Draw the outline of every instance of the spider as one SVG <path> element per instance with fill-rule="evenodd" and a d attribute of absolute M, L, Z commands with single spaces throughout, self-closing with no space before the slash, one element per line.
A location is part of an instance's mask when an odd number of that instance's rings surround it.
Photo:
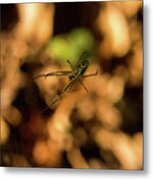
<path fill-rule="evenodd" d="M 45 74 L 40 74 L 34 78 L 43 78 L 41 77 L 47 78 L 49 76 L 67 76 L 69 79 L 70 80 L 67 86 L 62 90 L 61 94 L 51 101 L 51 103 L 49 103 L 49 107 L 50 107 L 58 101 L 62 99 L 66 93 L 70 91 L 75 83 L 76 82 L 78 81 L 88 93 L 88 90 L 84 84 L 83 85 L 82 78 L 92 77 L 90 76 L 95 76 L 99 73 L 98 72 L 97 70 L 95 73 L 84 75 L 86 74 L 84 74 L 87 69 L 89 65 L 89 59 L 87 59 L 87 52 L 83 52 L 81 56 L 78 61 L 78 62 L 75 67 L 71 64 L 70 60 L 67 60 L 67 62 L 70 66 L 71 67 L 71 71 L 58 71 L 52 72 Z M 41 112 L 45 112 L 44 111 L 49 108 L 47 107 Z"/>

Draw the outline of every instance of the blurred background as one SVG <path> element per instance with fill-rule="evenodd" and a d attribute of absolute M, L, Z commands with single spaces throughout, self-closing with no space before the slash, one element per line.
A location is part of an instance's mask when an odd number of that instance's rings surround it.
<path fill-rule="evenodd" d="M 1 71 L 0 75 L 1 89 L 0 123 L 1 127 L 1 166 L 32 167 L 73 168 L 117 169 L 139 170 L 143 169 L 143 6 L 142 1 L 136 1 L 89 2 L 55 3 L 1 4 L 1 62 L 0 66 Z M 88 89 L 88 94 L 79 83 L 76 83 L 70 92 L 65 95 L 62 99 L 52 106 L 49 106 L 53 99 L 59 95 L 69 82 L 68 77 L 53 76 L 45 78 L 35 78 L 38 74 L 43 74 L 55 71 L 63 71 L 70 70 L 67 60 L 68 58 L 75 67 L 79 58 L 83 51 L 87 51 L 90 55 L 89 60 L 90 64 L 85 74 L 95 73 L 98 69 L 98 75 L 83 79 L 83 82 Z M 47 107 L 46 111 L 42 111 Z"/>

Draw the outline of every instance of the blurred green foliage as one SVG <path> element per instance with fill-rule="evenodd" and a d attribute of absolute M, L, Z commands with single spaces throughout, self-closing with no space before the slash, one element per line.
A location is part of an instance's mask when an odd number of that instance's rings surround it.
<path fill-rule="evenodd" d="M 63 34 L 55 36 L 50 40 L 47 48 L 49 53 L 51 56 L 52 57 L 58 60 L 61 64 L 65 64 L 67 61 L 65 60 L 69 59 L 73 64 L 76 64 L 79 58 L 83 51 L 87 51 L 89 54 L 93 54 L 94 40 L 92 33 L 88 30 L 84 28 L 77 28 L 79 29 L 75 29 L 67 34 Z"/>

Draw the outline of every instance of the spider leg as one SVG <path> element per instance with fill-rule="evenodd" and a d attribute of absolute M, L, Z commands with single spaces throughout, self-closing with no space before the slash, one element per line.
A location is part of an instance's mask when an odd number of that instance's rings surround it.
<path fill-rule="evenodd" d="M 43 78 L 47 78 L 49 76 L 68 76 L 72 74 L 72 71 L 55 71 L 57 72 L 53 72 L 45 74 L 40 74 L 33 78 L 35 79 L 45 77 Z"/>
<path fill-rule="evenodd" d="M 68 58 L 67 61 L 67 62 L 70 66 L 73 71 L 75 69 L 73 65 L 72 64 Z"/>
<path fill-rule="evenodd" d="M 52 102 L 51 100 L 51 104 L 50 102 L 49 105 L 40 112 L 42 113 L 44 112 L 57 102 L 61 100 L 65 95 L 67 93 L 71 90 L 72 87 L 74 82 L 75 82 L 76 79 L 73 79 L 63 90 L 60 95 L 54 98 Z"/>
<path fill-rule="evenodd" d="M 81 80 L 80 77 L 78 80 L 79 82 L 83 87 L 88 94 L 89 92 L 87 88 Z"/>
<path fill-rule="evenodd" d="M 98 69 L 95 73 L 84 75 L 81 77 L 85 78 L 93 76 L 96 76 L 98 73 Z"/>
<path fill-rule="evenodd" d="M 66 93 L 68 93 L 71 89 L 73 85 L 74 81 L 73 81 L 69 83 L 63 90 L 60 95 L 53 100 L 49 105 L 50 106 L 51 106 L 57 102 L 58 101 L 62 99 Z"/>

